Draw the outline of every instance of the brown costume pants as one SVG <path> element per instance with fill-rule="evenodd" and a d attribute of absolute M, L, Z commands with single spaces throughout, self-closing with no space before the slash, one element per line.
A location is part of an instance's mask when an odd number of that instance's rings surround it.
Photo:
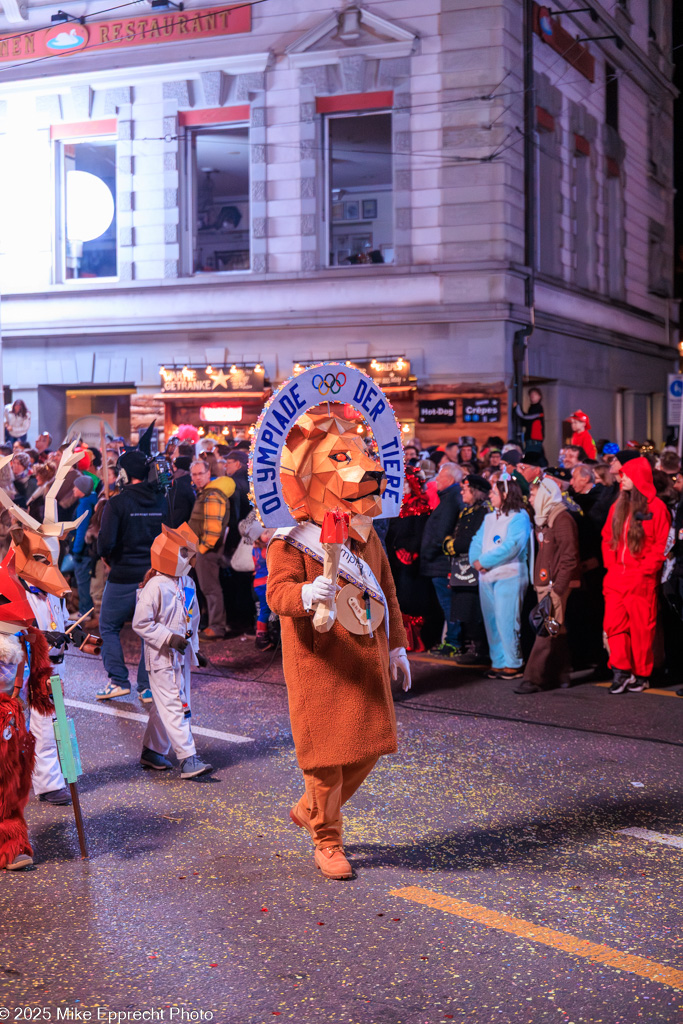
<path fill-rule="evenodd" d="M 335 767 L 321 768 L 304 771 L 305 792 L 297 804 L 304 817 L 309 815 L 314 834 L 314 843 L 318 848 L 342 844 L 342 818 L 341 807 L 358 789 L 378 760 L 376 755 L 363 761 L 353 764 Z"/>
<path fill-rule="evenodd" d="M 559 597 L 553 590 L 552 595 L 553 616 L 561 627 L 559 634 L 553 637 L 536 636 L 535 641 L 524 671 L 524 679 L 542 688 L 551 688 L 570 685 L 570 661 L 567 630 L 565 624 L 565 617 L 568 594 Z M 547 595 L 549 587 L 536 587 L 538 602 Z"/>

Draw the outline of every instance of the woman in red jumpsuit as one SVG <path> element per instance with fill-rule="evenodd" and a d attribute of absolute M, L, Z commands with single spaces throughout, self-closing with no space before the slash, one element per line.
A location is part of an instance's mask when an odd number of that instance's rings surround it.
<path fill-rule="evenodd" d="M 620 480 L 620 495 L 611 508 L 602 535 L 602 548 L 606 574 L 604 581 L 605 610 L 604 629 L 608 640 L 613 678 L 609 693 L 639 692 L 647 688 L 653 667 L 653 647 L 655 635 L 657 610 L 657 591 L 670 525 L 670 515 L 665 505 L 656 495 L 650 463 L 643 456 L 624 463 Z"/>

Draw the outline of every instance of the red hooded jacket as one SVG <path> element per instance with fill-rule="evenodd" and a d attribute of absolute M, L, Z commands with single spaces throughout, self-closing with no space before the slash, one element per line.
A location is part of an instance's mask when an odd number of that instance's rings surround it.
<path fill-rule="evenodd" d="M 612 525 L 616 503 L 611 506 L 602 534 L 602 548 L 604 564 L 609 573 L 628 578 L 648 576 L 656 577 L 664 562 L 666 544 L 670 529 L 671 517 L 665 505 L 656 495 L 650 463 L 643 457 L 628 461 L 623 467 L 623 473 L 631 479 L 636 487 L 647 499 L 647 511 L 652 514 L 652 518 L 643 521 L 645 543 L 640 555 L 632 555 L 626 542 L 630 521 L 630 515 L 625 522 L 622 537 L 616 551 L 612 549 Z"/>

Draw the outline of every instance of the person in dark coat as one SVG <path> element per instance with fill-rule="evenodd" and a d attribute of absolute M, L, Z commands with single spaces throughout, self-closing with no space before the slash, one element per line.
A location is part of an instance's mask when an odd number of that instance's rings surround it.
<path fill-rule="evenodd" d="M 195 498 L 195 491 L 191 480 L 190 469 L 192 459 L 191 455 L 178 455 L 174 461 L 173 480 L 168 495 L 170 526 L 176 528 L 183 524 L 188 523 L 192 514 Z"/>
<path fill-rule="evenodd" d="M 662 586 L 662 616 L 664 632 L 664 642 L 669 683 L 683 682 L 683 474 L 677 473 L 673 486 L 679 498 L 673 521 L 673 546 L 668 555 L 670 573 Z M 676 691 L 678 695 L 683 697 L 683 687 Z"/>
<path fill-rule="evenodd" d="M 430 578 L 446 622 L 446 632 L 443 642 L 431 651 L 437 657 L 454 658 L 461 653 L 459 645 L 460 635 L 460 625 L 450 621 L 450 611 L 451 599 L 448 581 L 450 570 L 450 561 L 443 549 L 444 538 L 453 534 L 462 505 L 461 490 L 456 478 L 460 471 L 450 463 L 443 463 L 435 481 L 440 503 L 432 512 L 425 526 L 420 553 L 421 575 Z"/>
<path fill-rule="evenodd" d="M 428 578 L 420 575 L 420 552 L 424 531 L 431 511 L 421 476 L 414 467 L 406 467 L 403 500 L 399 517 L 387 520 L 386 548 L 408 641 L 407 651 L 419 651 L 426 650 L 422 637 L 422 630 L 434 599 L 433 589 Z"/>
<path fill-rule="evenodd" d="M 575 670 L 593 667 L 597 678 L 607 678 L 607 653 L 603 644 L 602 625 L 604 614 L 604 600 L 602 590 L 604 574 L 601 533 L 609 507 L 603 509 L 605 486 L 596 482 L 594 468 L 581 463 L 573 469 L 568 493 L 583 514 L 577 518 L 581 580 L 580 587 L 571 592 L 566 612 L 566 617 L 572 665 Z"/>
<path fill-rule="evenodd" d="M 488 665 L 490 660 L 485 628 L 480 603 L 478 582 L 474 585 L 457 585 L 453 569 L 456 568 L 460 577 L 469 570 L 473 575 L 468 556 L 471 542 L 482 524 L 486 514 L 493 510 L 488 498 L 492 485 L 484 478 L 476 474 L 468 474 L 461 483 L 461 490 L 464 507 L 460 513 L 453 535 L 445 538 L 443 548 L 451 558 L 451 620 L 461 623 L 461 641 L 464 652 L 456 658 L 457 663 L 463 665 Z"/>
<path fill-rule="evenodd" d="M 102 659 L 109 678 L 108 684 L 95 695 L 102 700 L 130 695 L 130 682 L 119 635 L 126 621 L 132 620 L 138 587 L 151 565 L 151 545 L 168 519 L 168 503 L 164 494 L 147 482 L 149 460 L 141 450 L 130 450 L 120 457 L 119 463 L 130 482 L 104 506 L 97 544 L 97 553 L 111 569 L 104 590 L 100 615 L 100 631 L 102 638 Z M 137 671 L 137 693 L 144 702 L 152 701 L 143 649 Z"/>
<path fill-rule="evenodd" d="M 524 677 L 514 692 L 520 694 L 532 694 L 562 686 L 570 686 L 570 663 L 565 616 L 567 602 L 572 589 L 578 586 L 580 577 L 579 562 L 578 531 L 574 518 L 565 506 L 559 486 L 553 479 L 544 478 L 533 490 L 534 521 L 538 548 L 534 571 L 534 585 L 539 603 L 551 593 L 552 617 L 560 628 L 556 635 L 537 636 L 524 672 Z"/>
<path fill-rule="evenodd" d="M 255 609 L 252 591 L 254 573 L 235 571 L 229 564 L 230 559 L 234 553 L 240 541 L 239 525 L 247 516 L 252 508 L 249 500 L 248 453 L 241 448 L 233 448 L 225 455 L 225 471 L 235 484 L 235 489 L 230 502 L 230 516 L 224 550 L 225 559 L 228 564 L 221 572 L 225 608 L 228 627 L 227 638 L 239 636 L 254 629 L 254 613 Z"/>

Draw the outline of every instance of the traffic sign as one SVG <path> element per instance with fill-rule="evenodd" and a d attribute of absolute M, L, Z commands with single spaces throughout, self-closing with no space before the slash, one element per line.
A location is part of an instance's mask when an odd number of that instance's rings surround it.
<path fill-rule="evenodd" d="M 683 374 L 668 374 L 667 402 L 667 426 L 679 426 L 682 418 L 683 378 Z"/>

